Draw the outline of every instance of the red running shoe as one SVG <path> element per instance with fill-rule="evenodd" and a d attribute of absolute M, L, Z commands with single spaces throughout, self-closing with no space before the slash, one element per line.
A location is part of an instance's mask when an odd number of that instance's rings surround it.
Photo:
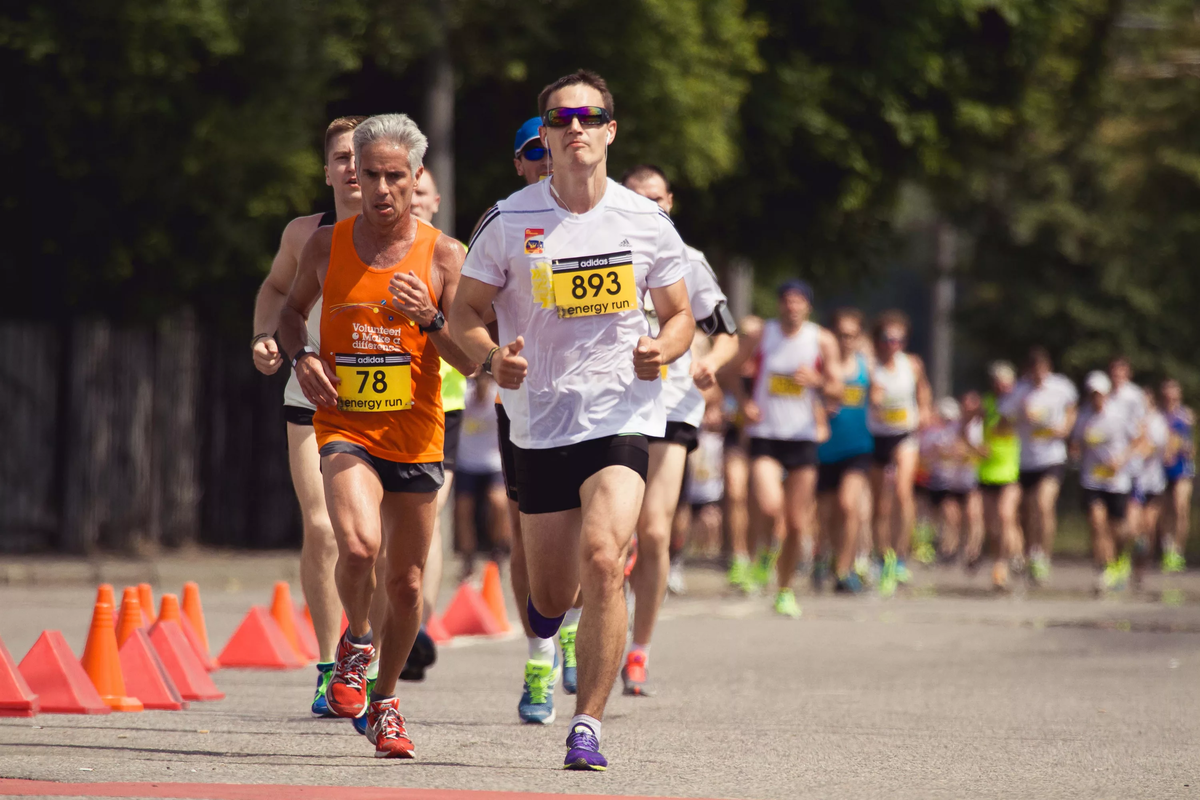
<path fill-rule="evenodd" d="M 650 696 L 652 693 L 648 685 L 647 671 L 646 669 L 647 657 L 644 651 L 634 651 L 628 654 L 625 666 L 622 668 L 621 675 L 624 685 L 624 694 L 634 696 Z"/>
<path fill-rule="evenodd" d="M 414 758 L 414 746 L 406 731 L 404 718 L 400 715 L 398 698 L 392 698 L 371 702 L 367 712 L 367 737 L 376 747 L 375 758 Z"/>
<path fill-rule="evenodd" d="M 367 683 L 366 672 L 374 654 L 373 644 L 355 645 L 344 635 L 339 644 L 336 656 L 336 661 L 326 693 L 326 697 L 329 709 L 339 717 L 357 718 L 362 715 L 367 705 Z"/>

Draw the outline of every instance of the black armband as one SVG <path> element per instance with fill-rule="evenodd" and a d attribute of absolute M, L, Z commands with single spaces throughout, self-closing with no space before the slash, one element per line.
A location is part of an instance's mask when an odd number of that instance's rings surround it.
<path fill-rule="evenodd" d="M 718 333 L 733 335 L 738 331 L 732 314 L 729 310 L 725 301 L 720 301 L 714 310 L 713 314 L 703 320 L 698 320 L 697 325 L 704 334 L 712 336 Z"/>

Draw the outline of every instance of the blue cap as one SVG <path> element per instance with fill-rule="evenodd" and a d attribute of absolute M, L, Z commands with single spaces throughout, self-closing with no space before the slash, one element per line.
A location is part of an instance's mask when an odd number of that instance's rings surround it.
<path fill-rule="evenodd" d="M 529 141 L 540 139 L 539 129 L 541 124 L 541 119 L 538 117 L 533 117 L 522 124 L 516 134 L 514 142 L 514 157 L 519 156 L 523 148 Z"/>
<path fill-rule="evenodd" d="M 799 293 L 806 298 L 811 306 L 813 303 L 814 293 L 810 284 L 800 279 L 792 278 L 785 281 L 778 286 L 777 291 L 777 297 L 782 298 L 788 291 L 794 291 Z"/>

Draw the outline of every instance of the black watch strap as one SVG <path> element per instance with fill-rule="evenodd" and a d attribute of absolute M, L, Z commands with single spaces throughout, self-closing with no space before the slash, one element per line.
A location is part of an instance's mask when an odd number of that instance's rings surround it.
<path fill-rule="evenodd" d="M 419 330 L 424 333 L 429 333 L 441 330 L 445 324 L 445 317 L 441 310 L 439 309 L 428 327 L 423 326 L 419 326 Z"/>

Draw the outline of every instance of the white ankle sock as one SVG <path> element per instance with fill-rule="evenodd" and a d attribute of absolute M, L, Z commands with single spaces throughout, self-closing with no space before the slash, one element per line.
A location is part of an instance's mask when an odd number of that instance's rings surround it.
<path fill-rule="evenodd" d="M 581 614 L 582 608 L 571 608 L 566 613 L 564 617 L 563 627 L 578 624 Z"/>
<path fill-rule="evenodd" d="M 586 715 L 577 715 L 572 718 L 571 725 L 572 732 L 576 725 L 582 723 L 592 728 L 597 740 L 600 741 L 602 723 L 593 717 Z"/>
<path fill-rule="evenodd" d="M 649 652 L 651 645 L 649 644 L 641 644 L 633 643 L 630 647 L 629 653 L 640 652 L 648 659 Z"/>
<path fill-rule="evenodd" d="M 554 644 L 552 639 L 543 639 L 536 637 L 527 637 L 528 646 L 529 660 L 551 663 L 554 661 Z"/>

